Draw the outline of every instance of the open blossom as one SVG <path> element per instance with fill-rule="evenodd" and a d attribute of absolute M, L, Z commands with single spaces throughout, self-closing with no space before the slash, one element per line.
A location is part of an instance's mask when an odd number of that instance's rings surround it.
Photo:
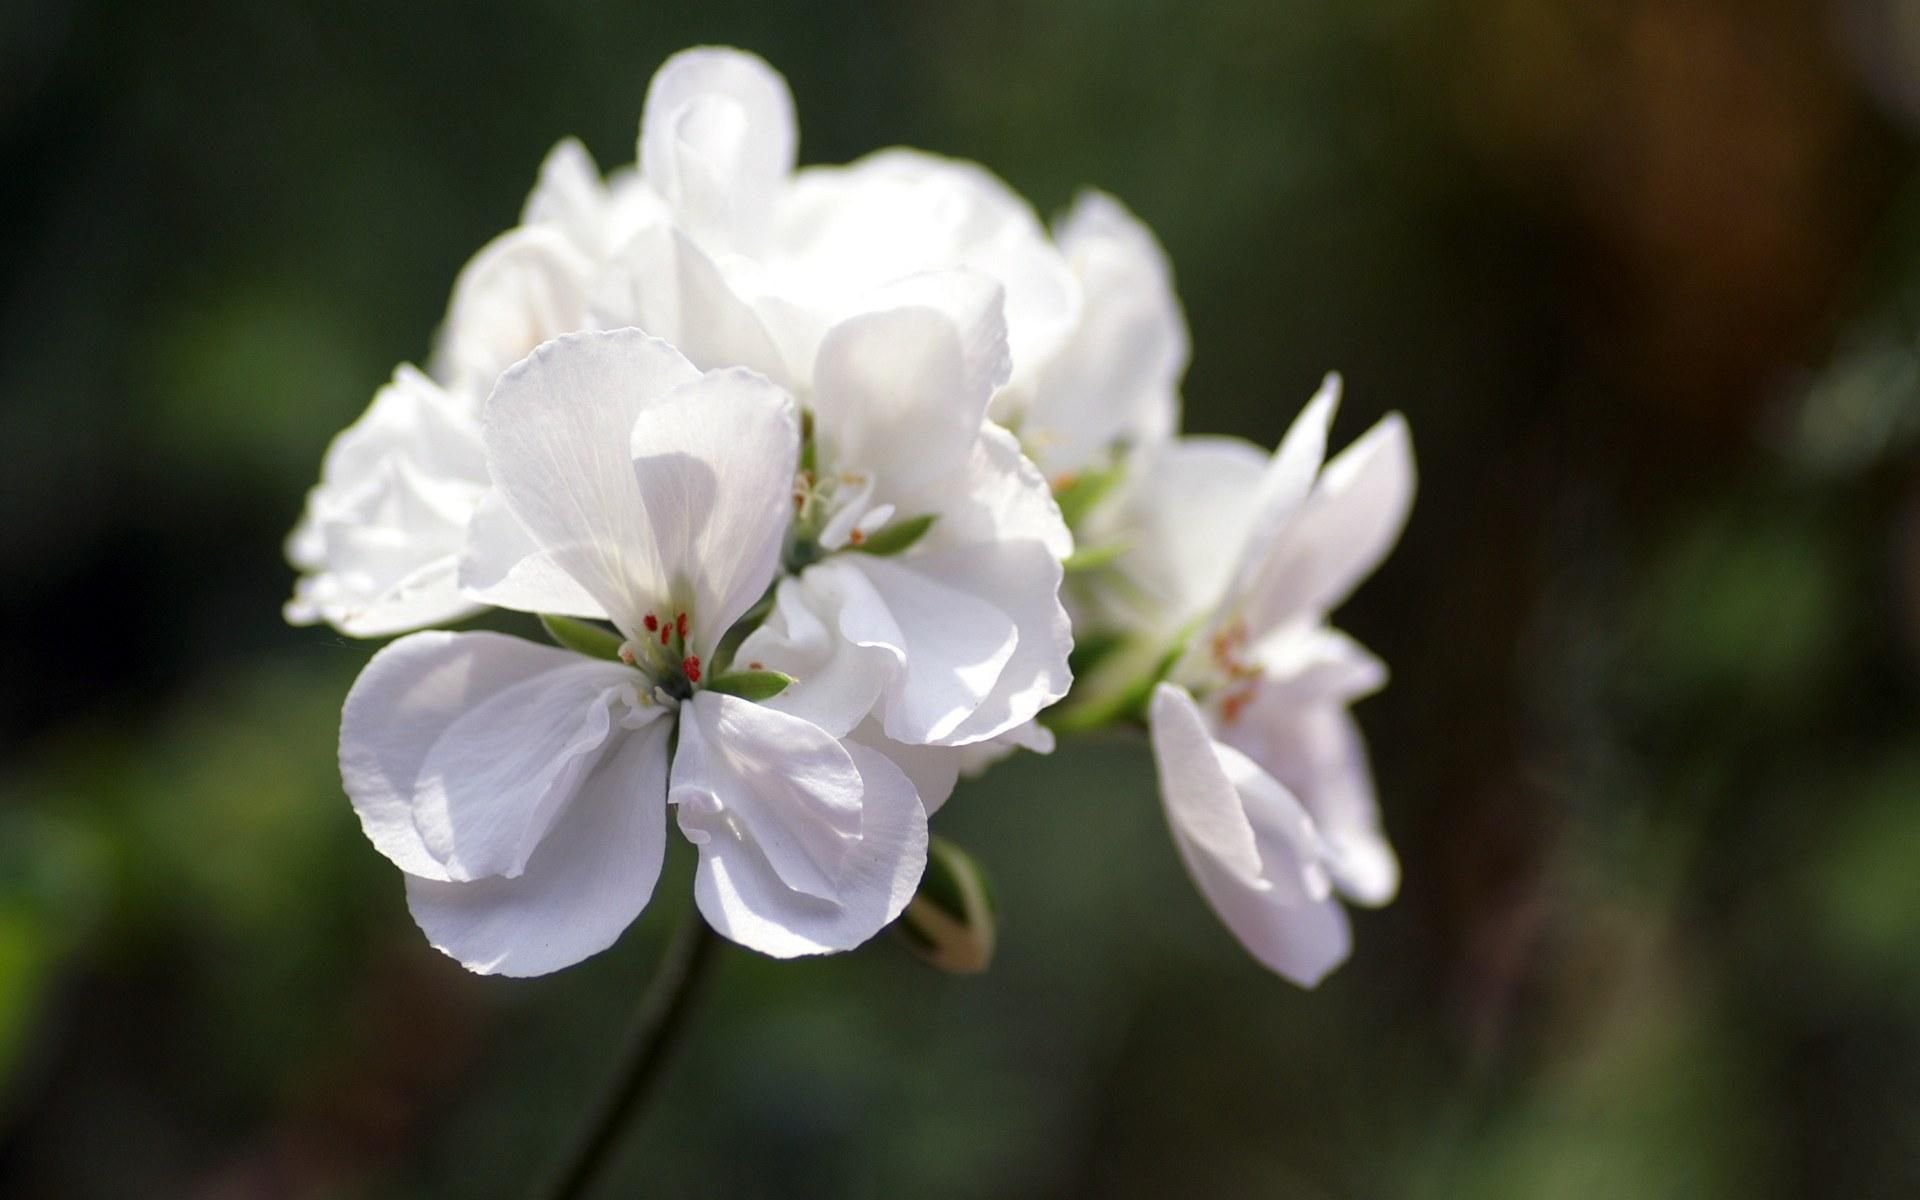
<path fill-rule="evenodd" d="M 824 339 L 811 377 L 812 461 L 796 482 L 794 533 L 770 618 L 744 643 L 741 653 L 801 680 L 774 702 L 834 730 L 848 728 L 871 711 L 887 738 L 911 744 L 966 745 L 1007 734 L 1066 693 L 1071 630 L 1058 594 L 1070 537 L 1044 482 L 1007 432 L 983 420 L 989 396 L 1008 368 L 998 285 L 968 272 L 919 276 L 889 293 L 889 305 L 839 322 Z"/>
<path fill-rule="evenodd" d="M 866 307 L 871 294 L 916 274 L 964 268 L 994 279 L 1003 289 L 1013 373 L 1033 372 L 1069 334 L 1079 313 L 1079 288 L 1067 264 L 1026 201 L 979 165 L 896 148 L 845 165 L 796 168 L 798 137 L 792 96 L 783 77 L 757 56 L 726 48 L 697 48 L 676 54 L 659 69 L 649 88 L 639 140 L 640 173 L 672 217 L 628 241 L 596 294 L 596 311 L 604 323 L 632 323 L 671 340 L 701 366 L 743 362 L 778 380 L 806 377 L 829 328 Z"/>
<path fill-rule="evenodd" d="M 285 612 L 289 620 L 304 624 L 324 620 L 355 636 L 379 636 L 462 617 L 477 607 L 458 593 L 457 567 L 470 515 L 487 486 L 478 427 L 466 403 L 411 366 L 402 366 L 377 394 L 367 413 L 335 439 L 323 459 L 321 483 L 310 494 L 305 515 L 288 542 L 288 555 L 305 572 Z"/>
<path fill-rule="evenodd" d="M 1225 923 L 1259 960 L 1289 978 L 1310 986 L 1346 958 L 1350 930 L 1338 897 L 1373 906 L 1390 900 L 1398 887 L 1398 864 L 1382 833 L 1363 741 L 1347 706 L 1385 683 L 1381 661 L 1327 623 L 1326 617 L 1379 563 L 1397 539 L 1413 499 L 1414 467 L 1405 423 L 1389 415 L 1322 468 L 1327 433 L 1338 399 L 1338 381 L 1331 378 L 1294 424 L 1269 463 L 1251 447 L 1219 439 L 1176 442 L 1146 465 L 1116 507 L 1115 521 L 1133 540 L 1117 564 L 1139 609 L 1156 608 L 1165 630 L 1192 630 L 1185 650 L 1152 697 L 1149 718 L 1162 795 L 1177 846 L 1198 886 Z"/>
<path fill-rule="evenodd" d="M 740 943 L 780 957 L 856 946 L 901 913 L 925 867 L 925 811 L 907 774 L 874 749 L 742 696 L 721 640 L 772 582 L 788 524 L 801 435 L 792 398 L 762 378 L 738 369 L 701 373 L 668 345 L 632 330 L 572 335 L 546 344 L 501 379 L 484 412 L 482 443 L 500 505 L 469 553 L 516 559 L 489 602 L 611 621 L 623 638 L 617 657 L 597 658 L 496 634 L 428 632 L 401 638 L 374 657 L 348 697 L 341 735 L 342 776 L 368 837 L 407 874 L 408 904 L 432 943 L 475 971 L 527 975 L 556 970 L 607 947 L 647 904 L 661 867 L 669 808 L 699 854 L 695 900 L 710 925 Z"/>
<path fill-rule="evenodd" d="M 1145 226 L 1110 195 L 1086 192 L 1049 237 L 1027 202 L 979 165 L 896 147 L 843 166 L 795 167 L 798 138 L 787 82 L 759 57 L 730 49 L 702 48 L 677 54 L 658 71 L 649 92 L 639 147 L 644 177 L 673 215 L 632 239 L 596 293 L 595 312 L 604 323 L 632 323 L 671 339 L 701 365 L 744 362 L 778 379 L 805 379 L 829 328 L 868 305 L 870 295 L 916 273 L 967 268 L 1002 285 L 1012 365 L 990 408 L 995 422 L 1018 429 L 1024 446 L 1050 478 L 1092 466 L 1117 446 L 1147 445 L 1170 436 L 1178 418 L 1178 385 L 1190 347 L 1165 255 Z"/>
<path fill-rule="evenodd" d="M 492 242 L 462 271 L 432 361 L 454 437 L 472 442 L 480 405 L 501 371 L 546 339 L 586 328 L 636 327 L 667 340 L 701 369 L 750 366 L 811 403 L 814 373 L 830 331 L 880 305 L 879 297 L 924 274 L 967 269 L 998 284 L 1009 324 L 997 334 L 1012 352 L 989 388 L 1037 370 L 1072 333 L 1079 309 L 1080 283 L 1025 202 L 978 166 L 905 151 L 887 151 L 847 167 L 794 168 L 798 138 L 786 82 L 760 59 L 740 51 L 701 49 L 675 55 L 655 76 L 643 115 L 638 164 L 603 179 L 582 146 L 566 139 L 548 155 L 518 227 Z M 485 480 L 464 467 L 427 475 L 442 499 L 426 522 L 394 497 L 395 462 L 437 460 L 439 430 L 405 429 L 364 441 L 382 452 L 334 457 L 288 547 L 303 575 L 289 619 L 327 622 L 355 635 L 385 634 L 464 616 L 478 607 L 451 582 L 449 530 L 485 491 Z M 366 523 L 376 509 L 384 556 L 373 560 L 353 540 L 320 536 L 327 524 Z M 1062 556 L 1072 544 L 1063 531 L 1045 530 L 1044 539 Z M 927 461 L 952 457 L 943 445 Z"/>
<path fill-rule="evenodd" d="M 322 475 L 288 544 L 288 558 L 303 572 L 285 616 L 297 624 L 324 622 L 353 636 L 382 636 L 459 619 L 484 607 L 460 591 L 457 569 L 468 523 L 489 486 L 480 446 L 479 409 L 500 373 L 547 339 L 582 328 L 592 263 L 557 230 L 522 226 L 496 239 L 474 256 L 456 281 L 434 359 L 433 378 L 404 364 L 362 417 L 337 437 L 323 461 Z"/>
<path fill-rule="evenodd" d="M 1055 226 L 1054 239 L 1073 271 L 1082 298 L 1077 322 L 1033 376 L 996 394 L 991 416 L 1018 431 L 1024 448 L 1056 487 L 1070 482 L 1078 472 L 1110 466 L 1114 457 L 1148 449 L 1172 436 L 1179 420 L 1179 386 L 1190 356 L 1190 342 L 1167 257 L 1149 229 L 1116 198 L 1089 190 Z"/>
<path fill-rule="evenodd" d="M 1074 625 L 1096 635 L 1090 725 L 1147 704 L 1162 795 L 1181 856 L 1209 901 L 1256 957 L 1309 985 L 1347 956 L 1346 900 L 1384 904 L 1399 886 L 1351 703 L 1385 683 L 1385 667 L 1326 619 L 1399 537 L 1415 485 L 1405 424 L 1391 416 L 1323 467 L 1338 381 L 1310 402 L 1272 457 L 1235 438 L 1175 437 L 1190 341 L 1166 256 L 1148 228 L 1113 197 L 1087 192 L 1049 233 L 1023 199 L 979 165 L 893 148 L 842 166 L 801 166 L 787 81 L 753 54 L 702 47 L 670 58 L 649 85 L 635 163 L 604 176 L 578 141 L 554 146 L 514 228 L 485 246 L 459 274 L 427 373 L 405 365 L 331 448 L 286 552 L 301 573 L 287 619 L 377 637 L 454 621 L 489 607 L 610 622 L 620 633 L 601 650 L 583 633 L 562 649 L 489 633 L 414 633 L 375 655 L 350 695 L 342 725 L 342 776 L 369 838 L 406 873 L 410 908 L 433 943 L 476 971 L 537 975 L 607 947 L 650 899 L 670 817 L 698 848 L 697 903 L 711 925 L 735 940 L 779 957 L 849 948 L 900 915 L 926 863 L 926 822 L 956 781 L 1017 748 L 1052 749 L 1038 714 L 1067 694 Z"/>

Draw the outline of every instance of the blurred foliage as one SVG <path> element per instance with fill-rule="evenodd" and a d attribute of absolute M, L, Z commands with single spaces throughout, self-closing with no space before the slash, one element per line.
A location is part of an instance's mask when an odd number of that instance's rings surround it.
<path fill-rule="evenodd" d="M 1146 749 L 1124 737 L 1073 743 L 964 787 L 937 823 L 994 876 L 1002 936 L 991 972 L 965 981 L 926 970 L 890 939 L 834 960 L 783 965 L 732 952 L 608 1194 L 781 1196 L 1900 1197 L 1920 1194 L 1920 188 L 1914 146 L 1920 35 L 1899 0 L 1234 0 L 1204 7 L 1154 0 L 928 6 L 512 4 L 158 6 L 27 0 L 0 10 L 0 445 L 0 615 L 9 634 L 0 726 L 0 1194 L 28 1197 L 521 1194 L 558 1154 L 598 1087 L 663 936 L 689 900 L 682 846 L 650 912 L 613 951 L 561 976 L 526 982 L 473 979 L 426 947 L 406 916 L 399 878 L 361 839 L 332 765 L 338 704 L 369 647 L 280 624 L 281 542 L 326 445 L 399 361 L 421 357 L 463 258 L 512 220 L 546 146 L 574 132 L 608 165 L 628 161 L 645 81 L 666 53 L 704 39 L 759 49 L 792 78 L 809 162 L 904 142 L 984 160 L 1051 214 L 1089 183 L 1117 192 L 1155 227 L 1172 254 L 1194 332 L 1188 424 L 1272 442 L 1330 366 L 1348 378 L 1342 440 L 1394 406 L 1410 415 L 1424 480 L 1406 543 L 1342 621 L 1395 666 L 1396 684 L 1360 709 L 1408 882 L 1394 907 L 1359 918 L 1356 958 L 1315 993 L 1298 993 L 1246 960 L 1185 880 L 1163 830 Z"/>

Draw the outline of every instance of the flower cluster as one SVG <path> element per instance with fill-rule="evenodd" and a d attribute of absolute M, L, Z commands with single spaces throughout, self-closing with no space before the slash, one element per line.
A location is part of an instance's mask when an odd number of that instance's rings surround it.
<path fill-rule="evenodd" d="M 928 822 L 957 781 L 1016 749 L 1051 750 L 1055 730 L 1148 721 L 1174 838 L 1201 890 L 1250 950 L 1280 973 L 1311 984 L 1346 955 L 1346 921 L 1334 894 L 1383 903 L 1397 886 L 1349 702 L 1383 682 L 1381 663 L 1327 625 L 1325 616 L 1392 546 L 1410 504 L 1413 474 L 1404 425 L 1391 417 L 1321 469 L 1335 385 L 1310 403 L 1272 459 L 1237 441 L 1176 436 L 1188 338 L 1163 252 L 1143 225 L 1110 196 L 1086 194 L 1051 232 L 1001 181 L 976 165 L 895 149 L 844 166 L 796 168 L 797 127 L 786 81 L 749 53 L 696 48 L 669 59 L 648 88 L 635 165 L 604 176 L 574 140 L 549 153 L 517 226 L 483 248 L 459 275 L 428 370 L 404 365 L 330 449 L 287 550 L 300 576 L 286 616 L 366 638 L 406 633 L 375 654 L 345 701 L 339 758 L 346 789 L 369 840 L 404 872 L 410 909 L 432 943 L 474 971 L 531 976 L 607 948 L 650 901 L 672 821 L 697 851 L 696 903 L 709 925 L 735 942 L 781 957 L 856 947 L 906 911 L 929 864 Z M 554 642 L 438 629 L 488 608 L 539 614 Z"/>

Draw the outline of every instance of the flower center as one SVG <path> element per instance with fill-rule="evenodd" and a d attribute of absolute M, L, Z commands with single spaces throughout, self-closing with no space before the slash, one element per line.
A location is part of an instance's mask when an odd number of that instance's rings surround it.
<path fill-rule="evenodd" d="M 1248 656 L 1250 636 L 1244 620 L 1236 618 L 1213 633 L 1208 642 L 1208 661 L 1220 678 L 1218 705 L 1223 724 L 1234 725 L 1253 698 L 1262 671 Z"/>
<path fill-rule="evenodd" d="M 893 504 L 872 502 L 876 481 L 872 472 L 849 470 L 822 474 L 805 468 L 795 476 L 792 498 L 795 512 L 785 557 L 789 570 L 796 571 L 837 551 L 862 547 L 894 517 L 896 509 Z"/>
<path fill-rule="evenodd" d="M 675 612 L 669 620 L 651 611 L 644 615 L 640 636 L 623 641 L 618 651 L 621 661 L 641 672 L 652 685 L 651 697 L 663 703 L 674 703 L 689 698 L 702 679 L 703 667 L 700 657 L 689 652 L 691 623 L 686 611 Z"/>

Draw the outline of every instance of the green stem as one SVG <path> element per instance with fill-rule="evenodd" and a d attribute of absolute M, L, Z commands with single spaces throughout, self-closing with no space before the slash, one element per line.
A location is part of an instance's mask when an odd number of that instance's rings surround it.
<path fill-rule="evenodd" d="M 718 940 L 696 909 L 690 909 L 672 939 L 641 1002 L 618 1071 L 580 1139 L 545 1194 L 551 1200 L 575 1200 L 586 1195 L 620 1141 L 620 1133 L 644 1103 L 685 1025 L 705 972 L 713 960 Z"/>

